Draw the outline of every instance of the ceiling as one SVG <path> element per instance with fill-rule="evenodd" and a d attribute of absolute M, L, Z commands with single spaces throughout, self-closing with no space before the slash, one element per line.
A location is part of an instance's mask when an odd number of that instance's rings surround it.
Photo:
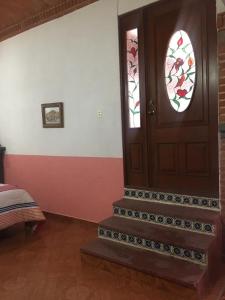
<path fill-rule="evenodd" d="M 98 0 L 0 0 L 0 40 L 6 39 L 8 37 L 19 33 L 33 27 L 58 17 L 82 7 Z"/>
<path fill-rule="evenodd" d="M 0 31 L 4 28 L 18 23 L 29 17 L 49 8 L 61 2 L 61 0 L 5 0 L 0 0 Z"/>
<path fill-rule="evenodd" d="M 41 24 L 75 10 L 84 6 L 92 3 L 99 0 L 0 0 L 0 41 L 24 31 L 33 27 Z M 225 4 L 225 0 L 219 0 L 220 2 Z"/>

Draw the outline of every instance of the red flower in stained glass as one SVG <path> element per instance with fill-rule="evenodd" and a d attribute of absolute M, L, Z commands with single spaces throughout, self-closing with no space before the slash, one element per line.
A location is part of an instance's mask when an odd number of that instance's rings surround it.
<path fill-rule="evenodd" d="M 180 87 L 182 86 L 185 80 L 185 75 L 183 75 L 178 79 L 177 86 L 176 84 L 175 88 Z"/>
<path fill-rule="evenodd" d="M 181 36 L 177 43 L 178 47 L 180 47 L 183 43 L 183 38 Z"/>
<path fill-rule="evenodd" d="M 140 107 L 140 100 L 138 100 L 135 104 L 134 109 L 136 109 L 139 105 Z"/>
<path fill-rule="evenodd" d="M 177 59 L 173 66 L 171 70 L 171 72 L 174 67 L 175 67 L 176 71 L 176 73 L 179 69 L 184 63 L 184 62 L 181 58 L 177 58 Z"/>
<path fill-rule="evenodd" d="M 182 98 L 184 98 L 187 94 L 188 93 L 186 89 L 182 90 L 180 89 L 178 90 L 177 91 L 177 95 Z"/>
<path fill-rule="evenodd" d="M 136 50 L 133 46 L 130 51 L 130 52 L 133 56 L 135 59 L 137 52 L 137 48 Z"/>

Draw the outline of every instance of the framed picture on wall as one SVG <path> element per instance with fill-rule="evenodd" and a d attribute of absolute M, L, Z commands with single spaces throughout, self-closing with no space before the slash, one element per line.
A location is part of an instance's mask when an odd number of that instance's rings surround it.
<path fill-rule="evenodd" d="M 46 128 L 64 128 L 64 115 L 63 104 L 62 102 L 59 102 L 55 103 L 49 103 L 43 104 L 41 105 L 42 113 L 42 117 L 43 127 Z"/>

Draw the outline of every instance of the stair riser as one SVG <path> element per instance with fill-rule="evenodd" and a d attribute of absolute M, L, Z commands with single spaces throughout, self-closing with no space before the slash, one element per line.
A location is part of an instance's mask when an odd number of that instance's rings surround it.
<path fill-rule="evenodd" d="M 138 199 L 146 201 L 151 201 L 167 204 L 186 206 L 190 207 L 194 207 L 216 211 L 219 211 L 220 209 L 219 199 L 215 198 L 211 198 L 201 197 L 196 196 L 182 195 L 170 193 L 157 192 L 151 191 L 142 190 L 130 189 L 126 188 L 124 192 L 125 197 L 129 199 L 134 199 L 138 200 Z"/>
<path fill-rule="evenodd" d="M 169 255 L 179 259 L 181 259 L 198 264 L 203 265 L 207 265 L 208 261 L 207 253 L 202 253 L 204 252 L 197 251 L 190 249 L 185 249 L 181 247 L 174 245 L 168 245 L 164 243 L 159 241 L 147 240 L 140 236 L 136 236 L 117 231 L 108 228 L 100 227 L 98 229 L 98 234 L 99 238 L 105 239 L 116 242 L 124 244 L 130 246 L 147 250 L 152 251 L 159 253 L 163 255 Z"/>
<path fill-rule="evenodd" d="M 183 230 L 196 232 L 204 234 L 215 235 L 216 233 L 216 226 L 212 224 L 208 224 L 197 221 L 189 220 L 185 220 L 168 216 L 158 215 L 153 213 L 147 212 L 143 212 L 135 210 L 119 207 L 114 206 L 113 209 L 114 215 L 119 217 L 133 219 L 133 220 L 146 222 L 163 226 L 179 229 Z"/>

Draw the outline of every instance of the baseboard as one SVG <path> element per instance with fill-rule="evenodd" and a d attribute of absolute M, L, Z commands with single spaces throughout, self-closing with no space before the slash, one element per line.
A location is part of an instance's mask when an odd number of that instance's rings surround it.
<path fill-rule="evenodd" d="M 93 224 L 97 225 L 99 223 L 96 223 L 96 222 L 84 219 L 77 218 L 72 216 L 62 214 L 48 211 L 47 210 L 43 210 L 43 212 L 45 215 L 49 215 L 53 216 L 57 218 L 61 218 L 69 220 L 80 221 Z"/>

